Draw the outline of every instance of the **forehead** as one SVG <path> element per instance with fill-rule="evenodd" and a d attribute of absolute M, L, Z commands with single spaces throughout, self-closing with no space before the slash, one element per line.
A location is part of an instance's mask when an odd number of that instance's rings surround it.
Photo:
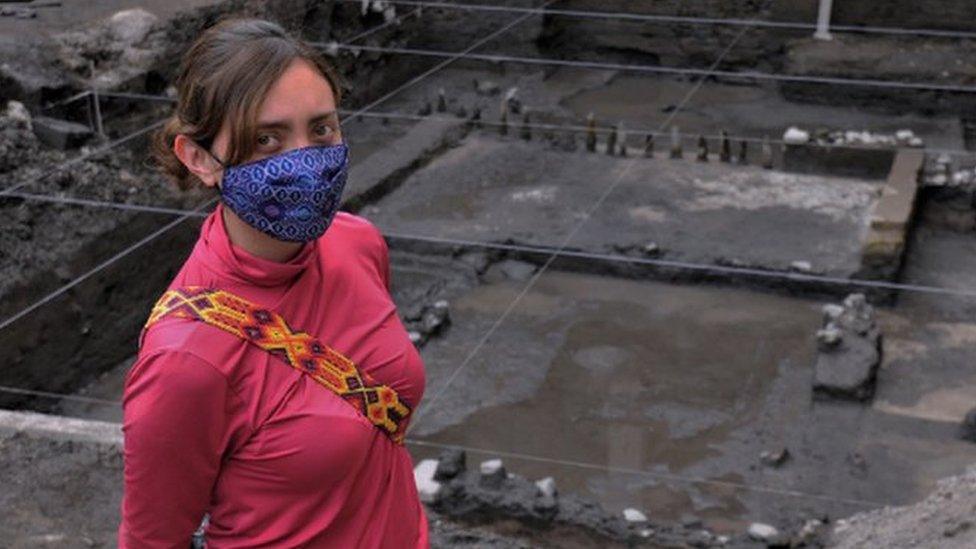
<path fill-rule="evenodd" d="M 292 60 L 287 68 L 269 90 L 258 111 L 258 122 L 273 120 L 306 118 L 322 112 L 336 110 L 334 91 L 328 81 L 314 65 L 301 58 Z"/>

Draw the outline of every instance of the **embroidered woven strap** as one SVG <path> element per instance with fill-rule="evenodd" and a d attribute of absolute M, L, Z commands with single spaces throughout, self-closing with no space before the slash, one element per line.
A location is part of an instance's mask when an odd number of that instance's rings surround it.
<path fill-rule="evenodd" d="M 357 409 L 371 422 L 389 435 L 395 443 L 402 444 L 411 411 L 392 388 L 379 383 L 358 368 L 350 359 L 306 333 L 293 330 L 280 315 L 223 290 L 200 287 L 186 287 L 168 291 L 156 302 L 143 331 L 167 315 L 201 321 L 231 333 L 275 355 L 289 365 L 307 374 L 318 383 L 331 390 Z"/>

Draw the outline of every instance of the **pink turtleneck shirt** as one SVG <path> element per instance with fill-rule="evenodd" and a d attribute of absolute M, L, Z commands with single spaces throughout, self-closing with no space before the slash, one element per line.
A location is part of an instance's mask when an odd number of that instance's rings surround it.
<path fill-rule="evenodd" d="M 120 548 L 187 548 L 205 512 L 211 513 L 205 537 L 210 549 L 253 548 L 428 548 L 428 523 L 417 493 L 409 454 L 340 397 L 266 351 L 200 321 L 166 317 L 147 330 L 136 361 L 126 375 L 124 389 L 124 490 L 118 534 Z M 194 250 L 169 287 L 210 286 L 227 290 L 280 313 L 293 328 L 308 332 L 347 356 L 378 381 L 394 388 L 405 403 L 415 410 L 424 392 L 425 376 L 420 356 L 410 341 L 389 294 L 389 265 L 386 244 L 378 230 L 363 218 L 340 212 L 324 236 L 304 246 L 297 256 L 285 264 L 261 259 L 230 243 L 219 207 L 205 221 Z"/>

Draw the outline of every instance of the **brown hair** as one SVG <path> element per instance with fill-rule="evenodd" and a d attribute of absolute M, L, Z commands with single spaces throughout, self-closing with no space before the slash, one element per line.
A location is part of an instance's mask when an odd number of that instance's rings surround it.
<path fill-rule="evenodd" d="M 199 184 L 200 180 L 186 168 L 173 152 L 174 139 L 179 134 L 184 134 L 204 148 L 209 149 L 225 121 L 229 124 L 230 140 L 225 162 L 231 165 L 245 161 L 254 151 L 257 112 L 265 95 L 293 60 L 297 58 L 304 59 L 319 70 L 332 87 L 337 106 L 341 98 L 340 82 L 336 71 L 319 53 L 306 43 L 291 36 L 278 24 L 258 19 L 227 19 L 206 30 L 187 51 L 182 60 L 177 81 L 178 100 L 174 114 L 154 136 L 151 145 L 151 153 L 158 168 L 184 190 Z"/>

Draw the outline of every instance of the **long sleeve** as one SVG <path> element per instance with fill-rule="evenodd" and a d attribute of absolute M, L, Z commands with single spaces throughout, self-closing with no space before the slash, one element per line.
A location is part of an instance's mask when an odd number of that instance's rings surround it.
<path fill-rule="evenodd" d="M 357 221 L 363 229 L 356 237 L 356 245 L 358 249 L 358 253 L 370 263 L 382 283 L 386 287 L 387 291 L 391 290 L 389 250 L 385 237 L 377 227 L 364 218 L 357 218 Z"/>
<path fill-rule="evenodd" d="M 392 290 L 391 284 L 389 255 L 388 246 L 383 235 L 378 233 L 380 244 L 380 252 L 379 256 L 380 266 L 380 272 L 383 277 L 384 283 L 388 291 Z"/>
<path fill-rule="evenodd" d="M 244 430 L 241 398 L 229 387 L 226 377 L 206 361 L 190 353 L 176 350 L 163 350 L 138 359 L 126 376 L 123 399 L 124 465 L 124 487 L 118 545 L 121 549 L 172 548 L 186 549 L 210 502 L 211 493 L 225 452 L 229 451 L 236 436 Z"/>

